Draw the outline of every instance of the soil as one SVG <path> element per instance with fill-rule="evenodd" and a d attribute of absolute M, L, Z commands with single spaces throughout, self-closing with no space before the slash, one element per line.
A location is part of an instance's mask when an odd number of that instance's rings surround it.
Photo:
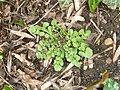
<path fill-rule="evenodd" d="M 13 86 L 15 90 L 27 90 L 30 88 L 29 90 L 34 90 L 32 89 L 36 87 L 34 85 L 32 87 L 33 81 L 31 80 L 37 80 L 43 82 L 51 81 L 53 78 L 57 77 L 57 80 L 56 80 L 54 85 L 50 86 L 46 89 L 44 90 L 57 90 L 53 88 L 60 86 L 60 80 L 63 80 L 63 82 L 69 81 L 74 75 L 74 79 L 72 81 L 72 86 L 82 86 L 86 87 L 93 82 L 101 79 L 101 75 L 107 70 L 109 73 L 109 77 L 113 79 L 119 83 L 120 85 L 120 55 L 118 58 L 116 62 L 112 62 L 115 52 L 113 54 L 113 48 L 107 51 L 104 51 L 107 49 L 111 47 L 113 47 L 113 43 L 109 45 L 105 45 L 104 41 L 108 38 L 110 38 L 114 40 L 113 34 L 116 33 L 116 49 L 119 47 L 120 43 L 120 10 L 116 9 L 115 10 L 109 9 L 106 5 L 102 4 L 100 4 L 95 13 L 90 13 L 87 3 L 85 3 L 86 6 L 82 12 L 82 16 L 86 19 L 82 22 L 78 21 L 73 28 L 78 29 L 82 28 L 84 29 L 88 29 L 92 31 L 93 37 L 90 41 L 88 41 L 89 45 L 97 56 L 92 59 L 93 61 L 93 68 L 89 68 L 89 66 L 85 71 L 84 68 L 84 64 L 83 63 L 82 65 L 80 69 L 75 67 L 72 67 L 68 72 L 72 71 L 70 75 L 66 76 L 66 79 L 61 77 L 67 74 L 61 74 L 62 72 L 55 72 L 51 63 L 48 67 L 44 67 L 43 62 L 45 61 L 41 60 L 37 60 L 35 57 L 35 52 L 30 51 L 26 46 L 24 50 L 23 48 L 26 44 L 30 42 L 34 42 L 34 45 L 37 45 L 39 39 L 34 38 L 28 38 L 20 39 L 21 36 L 16 35 L 10 32 L 10 30 L 14 30 L 18 31 L 20 30 L 31 35 L 26 29 L 22 30 L 23 29 L 27 26 L 28 26 L 34 23 L 38 20 L 57 2 L 56 0 L 52 0 L 48 5 L 45 5 L 47 1 L 48 0 L 26 0 L 25 3 L 24 2 L 24 0 L 11 0 L 10 2 L 15 4 L 14 6 L 8 3 L 4 3 L 0 2 L 0 51 L 2 48 L 3 54 L 4 52 L 4 57 L 1 63 L 0 64 L 0 78 L 3 77 L 4 79 L 4 83 L 0 84 L 2 88 L 5 83 Z M 61 9 L 60 8 L 58 4 L 48 15 L 41 20 L 38 24 L 41 25 L 41 22 L 47 21 L 49 22 L 53 19 L 57 19 L 57 20 L 60 24 L 65 23 L 66 23 L 66 16 L 68 9 L 69 8 L 65 8 Z M 23 62 L 22 62 L 17 59 L 16 60 L 15 54 L 13 56 L 13 53 L 15 53 L 19 55 L 23 54 L 23 58 L 24 56 L 28 61 L 34 63 L 32 67 Z M 96 28 L 91 22 L 91 18 L 97 26 L 102 32 L 103 30 L 103 35 L 101 35 L 95 43 L 96 37 L 100 34 Z M 23 73 L 25 73 L 25 75 L 29 75 L 30 76 L 31 83 L 30 83 L 29 83 L 25 80 L 24 80 L 19 76 Z M 24 25 L 22 26 L 15 24 L 15 19 L 20 19 L 24 21 Z M 72 90 L 83 90 L 80 88 L 76 88 L 78 89 L 69 89 Z M 35 49 L 37 47 L 32 45 L 31 49 Z M 26 86 L 23 82 L 27 83 L 31 87 Z M 12 65 L 10 66 L 9 60 L 12 60 Z M 17 4 L 20 5 L 23 3 L 24 3 L 21 7 L 20 6 L 16 6 Z M 8 68 L 8 67 L 12 69 L 9 73 Z M 85 60 L 83 58 L 82 62 L 82 64 Z M 37 86 L 37 90 L 41 90 Z M 67 62 L 65 66 L 68 66 Z M 20 71 L 21 69 L 21 74 L 20 73 L 19 69 Z M 75 12 L 73 12 L 74 16 Z M 64 69 L 67 67 L 64 67 L 63 71 Z M 55 87 L 53 86 L 56 85 Z"/>

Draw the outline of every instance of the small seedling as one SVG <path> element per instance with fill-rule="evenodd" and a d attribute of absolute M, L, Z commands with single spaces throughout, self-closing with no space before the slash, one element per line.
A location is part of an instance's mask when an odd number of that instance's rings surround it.
<path fill-rule="evenodd" d="M 56 20 L 52 20 L 51 23 L 45 22 L 44 22 L 42 26 L 34 25 L 36 26 L 31 25 L 28 30 L 30 32 L 34 34 L 40 35 L 42 39 L 39 42 L 39 46 L 37 47 L 38 53 L 37 51 L 36 55 L 38 59 L 43 59 L 47 60 L 52 59 L 54 60 L 54 67 L 55 71 L 60 71 L 62 68 L 64 64 L 65 60 L 66 60 L 71 63 L 77 67 L 80 67 L 80 61 L 82 58 L 83 57 L 88 58 L 92 56 L 93 54 L 93 52 L 91 48 L 90 48 L 85 40 L 87 39 L 91 32 L 90 30 L 86 30 L 82 29 L 80 31 L 76 31 L 72 29 L 69 28 L 66 30 L 60 26 L 58 24 Z"/>
<path fill-rule="evenodd" d="M 92 13 L 94 13 L 97 7 L 102 0 L 88 0 L 88 2 L 89 8 Z"/>

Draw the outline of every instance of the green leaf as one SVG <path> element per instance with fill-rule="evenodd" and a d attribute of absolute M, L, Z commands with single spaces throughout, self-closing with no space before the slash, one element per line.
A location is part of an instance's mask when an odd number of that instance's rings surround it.
<path fill-rule="evenodd" d="M 93 13 L 95 12 L 97 5 L 99 5 L 99 3 L 103 0 L 88 0 L 88 3 L 90 11 Z"/>
<path fill-rule="evenodd" d="M 87 46 L 87 44 L 83 42 L 82 42 L 79 48 L 80 51 L 85 51 L 85 50 Z"/>
<path fill-rule="evenodd" d="M 111 79 L 107 79 L 105 82 L 105 84 L 103 90 L 119 90 L 120 88 L 118 83 Z"/>
<path fill-rule="evenodd" d="M 84 35 L 85 31 L 84 33 L 84 29 L 82 29 L 79 31 L 79 35 Z"/>
<path fill-rule="evenodd" d="M 86 37 L 90 36 L 91 32 L 90 30 L 86 30 L 84 36 Z"/>
<path fill-rule="evenodd" d="M 42 47 L 39 45 L 37 48 L 38 51 L 42 51 Z"/>
<path fill-rule="evenodd" d="M 36 56 L 38 59 L 42 59 L 43 57 L 42 53 L 41 52 L 37 52 L 36 55 Z"/>
<path fill-rule="evenodd" d="M 34 34 L 35 33 L 37 29 L 36 26 L 31 25 L 30 27 L 29 25 L 28 31 Z"/>
<path fill-rule="evenodd" d="M 50 51 L 48 51 L 46 55 L 47 55 L 46 58 L 47 59 L 49 60 L 52 56 L 52 52 Z"/>
<path fill-rule="evenodd" d="M 74 55 L 76 61 L 79 61 L 80 60 L 80 56 L 76 55 Z"/>
<path fill-rule="evenodd" d="M 44 45 L 44 40 L 40 40 L 39 43 L 40 45 Z"/>
<path fill-rule="evenodd" d="M 80 50 L 78 54 L 83 57 L 87 56 L 86 55 L 85 52 L 81 51 Z"/>
<path fill-rule="evenodd" d="M 40 36 L 44 36 L 46 34 L 44 32 L 40 32 L 38 33 Z"/>
<path fill-rule="evenodd" d="M 45 34 L 45 38 L 49 38 L 51 36 L 49 34 Z"/>
<path fill-rule="evenodd" d="M 85 53 L 85 58 L 90 58 L 93 54 L 93 52 L 91 48 L 87 47 Z"/>
<path fill-rule="evenodd" d="M 4 89 L 2 90 L 13 90 L 12 87 L 11 87 L 8 85 L 4 85 Z"/>
<path fill-rule="evenodd" d="M 73 29 L 68 29 L 68 35 L 72 36 L 73 34 Z"/>
<path fill-rule="evenodd" d="M 24 25 L 24 21 L 21 19 L 17 19 L 16 21 L 15 19 L 15 24 L 16 24 L 23 27 Z"/>
<path fill-rule="evenodd" d="M 80 68 L 81 64 L 80 62 L 76 62 L 74 65 L 79 68 Z"/>
<path fill-rule="evenodd" d="M 51 35 L 52 33 L 52 26 L 48 26 L 48 31 Z"/>
<path fill-rule="evenodd" d="M 48 22 L 44 22 L 43 25 L 44 28 L 46 28 L 50 25 L 49 24 Z"/>
<path fill-rule="evenodd" d="M 56 71 L 61 71 L 62 70 L 62 66 L 58 65 L 54 65 L 55 72 Z"/>
<path fill-rule="evenodd" d="M 73 36 L 78 36 L 78 32 L 76 31 L 74 31 L 73 34 Z"/>
<path fill-rule="evenodd" d="M 52 20 L 51 23 L 52 26 L 56 26 L 57 25 L 57 21 L 56 20 Z"/>

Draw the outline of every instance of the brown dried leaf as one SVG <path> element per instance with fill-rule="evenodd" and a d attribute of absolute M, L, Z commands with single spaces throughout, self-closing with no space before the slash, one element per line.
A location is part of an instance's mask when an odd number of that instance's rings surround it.
<path fill-rule="evenodd" d="M 82 6 L 79 11 L 76 12 L 75 16 L 80 16 L 82 14 L 83 10 L 85 7 L 86 6 Z"/>
<path fill-rule="evenodd" d="M 33 79 L 28 75 L 23 75 L 22 80 L 22 82 L 30 85 L 33 86 L 41 85 L 43 83 L 41 81 Z"/>
<path fill-rule="evenodd" d="M 14 53 L 11 54 L 16 57 L 16 58 L 22 62 L 26 62 L 28 66 L 34 65 L 33 64 L 33 63 L 25 59 L 25 57 L 22 53 L 21 55 Z"/>
<path fill-rule="evenodd" d="M 10 29 L 11 33 L 12 33 L 18 36 L 28 38 L 32 38 L 33 40 L 34 37 L 24 32 L 11 30 Z"/>
<path fill-rule="evenodd" d="M 84 17 L 75 15 L 76 16 L 71 17 L 71 23 L 74 23 L 78 21 L 85 21 L 85 18 Z"/>
<path fill-rule="evenodd" d="M 24 68 L 24 71 L 29 75 L 32 77 L 34 77 L 38 74 L 33 70 L 30 70 L 29 68 Z"/>

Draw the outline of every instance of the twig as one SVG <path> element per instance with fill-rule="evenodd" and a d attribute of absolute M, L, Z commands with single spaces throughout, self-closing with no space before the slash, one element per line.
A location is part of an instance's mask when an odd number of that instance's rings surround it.
<path fill-rule="evenodd" d="M 100 30 L 92 19 L 90 19 L 90 21 L 98 31 L 98 33 L 99 31 L 102 36 L 103 34 L 101 30 Z"/>
<path fill-rule="evenodd" d="M 37 22 L 32 25 L 36 25 L 37 24 L 49 13 L 58 3 L 59 2 L 55 3 L 49 11 L 45 13 L 43 17 L 40 18 Z"/>

